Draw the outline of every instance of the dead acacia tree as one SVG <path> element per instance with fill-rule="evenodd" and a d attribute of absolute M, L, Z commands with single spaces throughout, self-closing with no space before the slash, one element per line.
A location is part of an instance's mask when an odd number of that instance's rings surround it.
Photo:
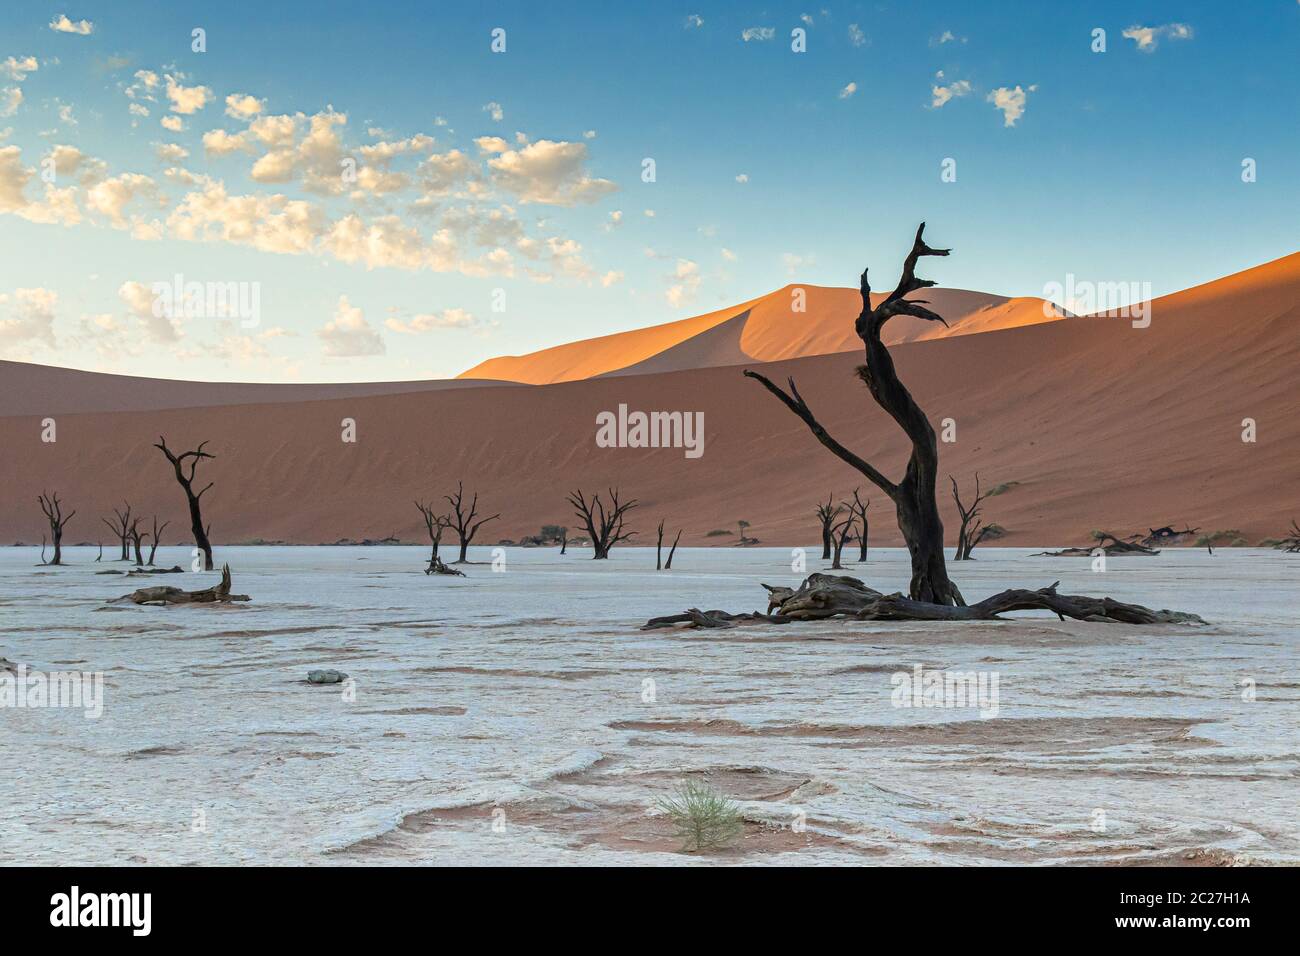
<path fill-rule="evenodd" d="M 124 561 L 130 560 L 129 543 L 129 531 L 131 519 L 131 507 L 128 502 L 124 502 L 124 512 L 114 508 L 115 521 L 111 521 L 106 517 L 101 519 L 119 539 L 121 553 L 119 559 Z"/>
<path fill-rule="evenodd" d="M 174 468 L 175 476 L 185 493 L 191 519 L 191 527 L 196 547 L 200 549 L 204 557 L 204 570 L 214 570 L 211 544 L 209 539 L 210 525 L 205 527 L 202 519 L 200 501 L 203 494 L 213 486 L 212 481 L 198 492 L 194 493 L 193 486 L 196 469 L 202 459 L 215 459 L 214 455 L 203 450 L 207 442 L 201 442 L 196 449 L 176 455 L 167 447 L 164 436 L 160 436 L 160 441 L 154 445 L 162 451 Z M 188 460 L 188 472 L 185 466 Z"/>
<path fill-rule="evenodd" d="M 843 502 L 859 523 L 858 539 L 859 543 L 859 563 L 866 563 L 868 555 L 868 531 L 869 525 L 867 515 L 867 509 L 871 503 L 869 498 L 865 503 L 860 499 L 859 489 L 855 488 L 853 494 L 853 502 Z"/>
<path fill-rule="evenodd" d="M 151 542 L 149 555 L 146 563 L 150 566 L 154 566 L 156 552 L 160 542 L 160 535 L 171 521 L 165 522 L 159 527 L 157 515 L 154 515 L 152 530 L 150 537 Z"/>
<path fill-rule="evenodd" d="M 431 544 L 431 553 L 425 574 L 442 574 L 458 576 L 464 576 L 463 572 L 447 566 L 441 559 L 439 553 L 442 535 L 452 524 L 450 515 L 436 513 L 431 505 L 418 500 L 414 502 L 424 519 Z"/>
<path fill-rule="evenodd" d="M 856 370 L 876 403 L 894 420 L 911 442 L 911 451 L 903 477 L 897 483 L 830 435 L 799 392 L 792 377 L 786 391 L 758 372 L 746 369 L 743 374 L 758 381 L 806 424 L 813 435 L 838 458 L 855 468 L 894 502 L 899 527 L 912 560 L 909 596 L 878 594 L 851 578 L 813 574 L 796 593 L 787 588 L 775 612 L 760 617 L 780 623 L 791 619 L 791 607 L 807 601 L 824 616 L 847 613 L 857 597 L 850 602 L 844 582 L 852 582 L 869 593 L 861 597 L 873 607 L 859 607 L 858 617 L 929 620 L 985 619 L 1008 610 L 1042 609 L 1085 620 L 1124 620 L 1134 623 L 1155 623 L 1191 620 L 1194 616 L 1143 608 L 1103 599 L 1059 595 L 1053 588 L 1007 591 L 969 608 L 948 574 L 943 545 L 943 528 L 936 501 L 938 453 L 935 433 L 924 412 L 898 377 L 893 360 L 880 335 L 885 324 L 892 316 L 903 315 L 946 324 L 942 317 L 925 307 L 925 300 L 907 300 L 908 294 L 935 285 L 933 281 L 915 277 L 916 264 L 921 257 L 948 255 L 949 250 L 931 248 L 923 241 L 924 222 L 920 223 L 896 288 L 872 307 L 867 270 L 862 273 L 860 284 L 862 310 L 855 322 L 855 331 L 864 343 L 866 362 Z"/>
<path fill-rule="evenodd" d="M 866 362 L 856 370 L 877 404 L 892 417 L 910 440 L 912 449 L 903 479 L 895 482 L 830 436 L 799 393 L 791 377 L 788 393 L 759 373 L 745 369 L 744 374 L 759 381 L 804 421 L 820 442 L 873 483 L 894 502 L 899 525 L 911 558 L 910 596 L 913 600 L 944 605 L 964 605 L 960 592 L 948 577 L 943 547 L 943 529 L 935 497 L 938 459 L 936 437 L 930 422 L 897 375 L 893 360 L 880 335 L 887 320 L 901 314 L 947 325 L 943 318 L 925 307 L 924 300 L 907 300 L 907 294 L 935 285 L 933 280 L 917 278 L 914 271 L 920 257 L 947 256 L 950 250 L 930 248 L 923 239 L 924 221 L 918 228 L 897 287 L 874 308 L 871 304 L 867 269 L 861 274 L 860 287 L 863 308 L 855 323 L 855 331 L 864 343 Z"/>
<path fill-rule="evenodd" d="M 950 475 L 953 496 L 961 521 L 954 560 L 973 560 L 970 553 L 989 531 L 988 526 L 984 526 L 979 516 L 981 503 L 988 497 L 990 493 L 981 493 L 979 474 L 975 473 L 975 497 L 968 507 L 963 504 L 955 478 Z"/>
<path fill-rule="evenodd" d="M 451 525 L 457 532 L 459 539 L 459 555 L 456 563 L 467 563 L 467 549 L 473 538 L 482 525 L 499 517 L 499 513 L 474 521 L 477 514 L 477 492 L 475 492 L 467 509 L 464 504 L 463 482 L 458 481 L 456 494 L 443 496 L 453 508 L 455 518 Z"/>
<path fill-rule="evenodd" d="M 608 559 L 609 551 L 618 543 L 633 536 L 638 532 L 624 530 L 626 514 L 638 505 L 636 499 L 620 502 L 618 489 L 606 489 L 610 500 L 607 508 L 599 493 L 594 494 L 589 502 L 579 488 L 567 496 L 575 511 L 575 515 L 581 519 L 588 532 L 593 549 L 593 559 Z"/>
<path fill-rule="evenodd" d="M 62 505 L 57 492 L 51 494 L 47 493 L 38 494 L 38 501 L 49 525 L 53 546 L 53 559 L 47 562 L 44 559 L 44 537 L 43 540 L 42 563 L 53 565 L 61 565 L 61 542 L 65 525 L 76 514 L 75 510 L 65 516 L 62 512 Z"/>
<path fill-rule="evenodd" d="M 671 569 L 672 560 L 682 532 L 680 528 L 671 547 L 666 564 L 662 561 L 662 548 L 664 536 L 664 528 L 665 522 L 661 519 L 658 525 L 657 534 L 658 534 L 657 543 L 656 560 L 657 570 Z"/>
<path fill-rule="evenodd" d="M 833 546 L 833 557 L 832 570 L 843 570 L 841 562 L 843 549 L 853 531 L 855 521 L 854 516 L 851 511 L 846 517 L 832 528 Z"/>
<path fill-rule="evenodd" d="M 832 544 L 833 540 L 832 527 L 840 511 L 840 506 L 832 506 L 832 499 L 830 495 L 826 504 L 817 506 L 816 513 L 821 526 L 823 549 L 822 560 L 831 559 Z"/>

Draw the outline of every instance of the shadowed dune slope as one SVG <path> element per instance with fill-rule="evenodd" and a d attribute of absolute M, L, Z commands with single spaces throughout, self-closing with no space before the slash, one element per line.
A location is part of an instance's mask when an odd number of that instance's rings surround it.
<path fill-rule="evenodd" d="M 1 540 L 39 542 L 42 528 L 36 493 L 55 489 L 78 515 L 67 528 L 65 543 L 104 539 L 99 517 L 127 497 L 139 512 L 171 518 L 176 542 L 187 525 L 182 496 L 153 442 L 161 432 L 175 448 L 206 440 L 218 459 L 203 464 L 201 478 L 217 483 L 203 501 L 217 543 L 263 538 L 309 543 L 389 535 L 417 542 L 425 533 L 411 499 L 443 494 L 464 477 L 487 511 L 504 513 L 481 534 L 483 543 L 534 533 L 544 522 L 577 525 L 563 499 L 567 490 L 616 484 L 641 503 L 629 522 L 649 544 L 659 517 L 686 529 L 683 544 L 726 543 L 705 533 L 745 518 L 763 544 L 814 544 L 814 504 L 862 485 L 871 504 L 873 542 L 899 543 L 894 517 L 884 497 L 821 447 L 798 420 L 735 366 L 607 377 L 538 387 L 456 388 L 274 404 L 58 415 L 58 442 L 42 444 L 37 413 L 0 417 Z M 1239 529 L 1251 544 L 1279 532 L 1300 509 L 1296 451 L 1300 446 L 1300 258 L 1299 254 L 1151 302 L 1151 326 L 1137 330 L 1125 318 L 1076 318 L 991 332 L 906 343 L 893 350 L 900 374 L 939 429 L 944 418 L 956 421 L 957 442 L 940 446 L 941 469 L 968 484 L 977 469 L 987 485 L 1019 482 L 985 505 L 985 518 L 1008 528 L 1010 545 L 1082 544 L 1094 527 L 1122 533 L 1184 520 L 1207 530 Z M 831 433 L 891 475 L 901 475 L 908 451 L 901 435 L 853 375 L 858 353 L 837 353 L 772 363 L 764 370 L 778 381 L 790 374 Z M 622 404 L 632 409 L 704 412 L 704 457 L 688 460 L 681 449 L 597 448 L 595 416 Z M 949 543 L 956 531 L 951 497 L 940 489 Z M 358 442 L 340 441 L 342 417 L 357 419 Z M 1242 419 L 1256 420 L 1258 441 L 1242 442 Z"/>

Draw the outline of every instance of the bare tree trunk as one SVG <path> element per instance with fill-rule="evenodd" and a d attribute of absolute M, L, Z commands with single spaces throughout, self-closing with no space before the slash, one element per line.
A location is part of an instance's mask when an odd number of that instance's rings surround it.
<path fill-rule="evenodd" d="M 843 570 L 841 562 L 843 549 L 852 531 L 855 522 L 851 514 L 833 529 L 834 542 L 832 570 Z"/>
<path fill-rule="evenodd" d="M 664 522 L 662 518 L 658 525 L 657 530 L 656 561 L 656 570 L 662 570 L 663 566 L 662 561 L 662 550 L 664 526 Z"/>
<path fill-rule="evenodd" d="M 164 522 L 162 526 L 158 525 L 157 515 L 153 516 L 153 525 L 151 537 L 151 543 L 149 555 L 147 562 L 148 566 L 153 566 L 155 561 L 155 554 L 160 542 L 160 535 L 165 529 L 170 522 Z"/>
<path fill-rule="evenodd" d="M 440 515 L 435 513 L 431 505 L 416 500 L 415 505 L 424 518 L 431 544 L 431 553 L 425 574 L 446 574 L 464 576 L 462 572 L 448 567 L 441 559 L 439 553 L 441 538 L 445 530 L 453 525 L 450 515 Z"/>
<path fill-rule="evenodd" d="M 969 507 L 964 506 L 961 500 L 958 486 L 954 478 L 950 475 L 953 497 L 959 513 L 961 521 L 956 549 L 955 560 L 972 560 L 971 553 L 987 532 L 979 517 L 981 502 L 989 496 L 981 493 L 978 471 L 975 476 L 975 497 Z"/>
<path fill-rule="evenodd" d="M 155 444 L 165 455 L 174 468 L 176 478 L 186 495 L 191 520 L 191 529 L 194 536 L 196 546 L 204 554 L 204 570 L 213 570 L 214 566 L 211 546 L 209 538 L 210 526 L 204 527 L 201 513 L 200 500 L 203 494 L 213 486 L 212 481 L 196 494 L 192 487 L 196 469 L 202 459 L 215 459 L 214 455 L 203 450 L 206 441 L 200 443 L 197 449 L 176 455 L 166 446 L 165 438 L 160 435 L 160 442 Z M 190 459 L 188 474 L 184 471 L 183 464 Z"/>
<path fill-rule="evenodd" d="M 133 545 L 135 565 L 141 568 L 144 564 L 141 545 L 143 534 L 138 527 L 141 517 L 135 517 L 129 533 L 129 537 Z"/>
<path fill-rule="evenodd" d="M 840 510 L 838 506 L 832 507 L 832 499 L 828 495 L 828 502 L 824 505 L 818 505 L 816 512 L 821 525 L 823 549 L 822 560 L 830 559 L 833 539 L 832 526 Z"/>
<path fill-rule="evenodd" d="M 128 535 L 131 519 L 131 507 L 128 502 L 124 502 L 124 512 L 114 508 L 115 521 L 111 521 L 107 518 L 100 518 L 105 523 L 119 540 L 120 550 L 119 560 L 126 561 L 130 559 Z"/>
<path fill-rule="evenodd" d="M 672 545 L 666 562 L 664 568 L 669 571 L 672 567 L 672 562 L 682 531 L 679 529 Z"/>
<path fill-rule="evenodd" d="M 61 502 L 57 493 L 50 494 L 42 494 L 38 496 L 38 501 L 49 524 L 53 547 L 53 558 L 48 563 L 52 565 L 61 565 L 61 543 L 64 526 L 76 514 L 75 510 L 64 517 L 61 508 Z M 45 563 L 45 540 L 43 535 L 42 562 Z"/>
<path fill-rule="evenodd" d="M 566 554 L 567 550 L 567 545 L 568 541 L 567 534 L 567 527 L 562 532 L 562 544 L 560 554 L 562 555 Z"/>
<path fill-rule="evenodd" d="M 859 285 L 864 308 L 855 323 L 855 330 L 864 343 L 866 363 L 857 370 L 877 404 L 893 418 L 910 440 L 913 447 L 904 476 L 897 484 L 828 434 L 790 380 L 788 393 L 757 372 L 746 369 L 743 374 L 759 381 L 805 422 L 820 442 L 894 500 L 899 527 L 911 555 L 910 597 L 916 601 L 946 605 L 964 605 L 963 597 L 948 576 L 943 548 L 943 528 L 936 501 L 936 486 L 938 455 L 936 437 L 930 422 L 899 379 L 890 353 L 881 340 L 881 330 L 889 318 L 901 314 L 943 323 L 943 319 L 920 303 L 905 298 L 908 293 L 934 285 L 934 281 L 915 278 L 916 261 L 923 256 L 946 256 L 950 250 L 929 248 L 923 241 L 924 222 L 918 229 L 897 287 L 877 307 L 872 307 L 866 269 Z"/>
<path fill-rule="evenodd" d="M 454 496 L 443 496 L 453 507 L 455 519 L 451 526 L 456 529 L 459 540 L 459 555 L 456 563 L 466 563 L 468 547 L 479 528 L 484 524 L 499 517 L 499 513 L 474 522 L 477 512 L 477 493 L 475 493 L 468 509 L 464 511 L 463 492 L 463 482 L 458 481 L 458 488 Z"/>
<path fill-rule="evenodd" d="M 855 488 L 853 494 L 853 501 L 844 503 L 851 515 L 856 517 L 860 525 L 860 533 L 858 537 L 860 550 L 859 563 L 866 563 L 868 555 L 868 526 L 867 509 L 871 503 L 869 498 L 865 503 L 860 499 L 859 489 Z"/>

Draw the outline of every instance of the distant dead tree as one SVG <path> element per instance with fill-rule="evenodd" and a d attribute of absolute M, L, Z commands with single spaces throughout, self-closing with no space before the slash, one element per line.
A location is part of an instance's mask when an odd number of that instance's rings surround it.
<path fill-rule="evenodd" d="M 97 563 L 102 561 L 103 550 L 102 541 L 98 542 L 99 552 L 95 560 Z"/>
<path fill-rule="evenodd" d="M 860 498 L 859 489 L 855 488 L 853 494 L 853 502 L 845 502 L 844 504 L 857 519 L 860 527 L 858 536 L 860 553 L 859 563 L 866 563 L 868 556 L 868 533 L 869 525 L 867 515 L 867 509 L 870 504 L 870 498 L 864 503 Z"/>
<path fill-rule="evenodd" d="M 568 533 L 568 526 L 561 526 L 559 530 L 561 538 L 561 549 L 560 554 L 563 555 L 567 553 Z"/>
<path fill-rule="evenodd" d="M 415 504 L 425 521 L 431 544 L 431 553 L 425 574 L 445 574 L 463 576 L 463 572 L 449 567 L 440 559 L 439 550 L 443 533 L 446 529 L 452 526 L 451 515 L 436 513 L 431 505 L 417 500 Z"/>
<path fill-rule="evenodd" d="M 610 500 L 608 510 L 599 493 L 594 494 L 589 502 L 579 488 L 567 497 L 575 509 L 575 515 L 581 519 L 588 532 L 593 548 L 593 559 L 607 559 L 610 551 L 616 544 L 638 533 L 633 531 L 623 531 L 626 513 L 637 506 L 636 498 L 620 503 L 618 489 L 606 489 Z"/>
<path fill-rule="evenodd" d="M 139 528 L 139 523 L 142 519 L 142 516 L 137 516 L 133 520 L 128 533 L 128 537 L 133 545 L 136 566 L 140 568 L 144 564 L 141 545 L 143 537 L 147 537 L 148 532 L 142 532 Z"/>
<path fill-rule="evenodd" d="M 207 442 L 201 442 L 197 449 L 176 455 L 167 447 L 164 436 L 160 436 L 160 442 L 155 444 L 164 454 L 173 466 L 176 478 L 186 495 L 196 547 L 202 551 L 204 558 L 204 570 L 214 570 L 211 544 L 209 539 L 210 525 L 204 527 L 200 507 L 200 500 L 203 494 L 213 486 L 212 481 L 196 494 L 192 486 L 198 464 L 202 459 L 215 459 L 214 455 L 203 450 Z M 188 459 L 188 474 L 184 466 Z"/>
<path fill-rule="evenodd" d="M 833 550 L 833 558 L 832 569 L 843 570 L 841 562 L 843 549 L 854 528 L 854 516 L 852 511 L 832 528 Z"/>
<path fill-rule="evenodd" d="M 52 494 L 44 493 L 38 495 L 38 501 L 48 522 L 53 544 L 53 559 L 47 562 L 44 559 L 44 536 L 42 551 L 42 563 L 47 563 L 51 565 L 61 565 L 61 543 L 64 526 L 76 514 L 75 510 L 65 516 L 62 512 L 61 503 L 57 492 Z"/>
<path fill-rule="evenodd" d="M 989 531 L 989 527 L 983 525 L 980 515 L 980 504 L 991 495 L 981 492 L 980 481 L 978 471 L 975 475 L 975 496 L 968 507 L 963 504 L 955 478 L 950 475 L 950 481 L 952 485 L 952 493 L 961 521 L 954 560 L 972 560 L 971 553 Z"/>
<path fill-rule="evenodd" d="M 475 522 L 474 519 L 477 514 L 477 491 L 474 495 L 467 510 L 464 506 L 463 482 L 459 481 L 455 495 L 443 496 L 453 508 L 455 518 L 451 525 L 457 532 L 459 540 L 459 555 L 456 563 L 466 563 L 468 546 L 481 526 L 486 523 L 499 517 L 498 513 Z"/>
<path fill-rule="evenodd" d="M 129 531 L 131 519 L 131 507 L 128 502 L 124 502 L 124 511 L 119 511 L 114 507 L 115 520 L 111 521 L 106 517 L 101 519 L 119 539 L 121 552 L 119 560 L 130 560 L 129 543 Z"/>
<path fill-rule="evenodd" d="M 832 526 L 841 510 L 839 506 L 832 506 L 832 498 L 828 495 L 828 502 L 823 505 L 819 504 L 816 510 L 817 516 L 821 524 L 821 529 L 823 548 L 822 558 L 829 560 L 831 556 L 833 535 Z"/>
<path fill-rule="evenodd" d="M 924 221 L 918 228 L 897 287 L 873 308 L 866 269 L 860 279 L 862 310 L 855 322 L 855 330 L 865 345 L 866 363 L 856 370 L 877 404 L 893 418 L 910 440 L 912 448 L 905 474 L 897 483 L 832 437 L 816 418 L 790 378 L 788 393 L 759 373 L 746 369 L 743 374 L 760 382 L 806 424 L 817 439 L 835 455 L 857 470 L 894 501 L 899 527 L 911 556 L 911 579 L 908 591 L 912 600 L 948 606 L 965 604 L 958 588 L 949 579 L 945 561 L 942 524 L 936 501 L 938 453 L 935 433 L 927 417 L 897 375 L 893 360 L 880 335 L 887 320 L 899 314 L 946 324 L 942 317 L 923 306 L 924 300 L 907 300 L 907 294 L 935 285 L 933 281 L 915 277 L 915 269 L 920 256 L 946 256 L 950 250 L 930 248 L 923 240 Z"/>
<path fill-rule="evenodd" d="M 148 566 L 154 565 L 156 551 L 160 542 L 160 535 L 171 521 L 166 521 L 159 527 L 157 515 L 153 516 L 150 551 L 147 561 Z"/>
<path fill-rule="evenodd" d="M 658 525 L 657 533 L 658 534 L 656 560 L 657 570 L 666 569 L 671 569 L 672 560 L 682 532 L 680 528 L 671 547 L 666 564 L 662 561 L 662 548 L 664 536 L 664 530 L 665 522 L 661 519 Z"/>

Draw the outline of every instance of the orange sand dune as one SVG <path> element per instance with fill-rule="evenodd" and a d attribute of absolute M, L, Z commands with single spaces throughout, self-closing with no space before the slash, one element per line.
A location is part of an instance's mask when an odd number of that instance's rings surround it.
<path fill-rule="evenodd" d="M 181 494 L 153 442 L 161 432 L 176 446 L 207 440 L 216 457 L 200 473 L 216 484 L 203 501 L 217 544 L 260 538 L 309 543 L 389 535 L 417 542 L 425 533 L 411 499 L 444 494 L 461 477 L 502 520 L 484 528 L 484 542 L 534 533 L 544 523 L 574 524 L 564 493 L 616 484 L 641 502 L 630 523 L 646 541 L 660 518 L 685 530 L 684 545 L 727 542 L 705 534 L 744 519 L 763 544 L 814 544 L 817 534 L 811 509 L 829 493 L 844 495 L 860 484 L 872 499 L 872 538 L 881 545 L 900 542 L 889 504 L 856 473 L 826 452 L 795 417 L 735 367 L 709 367 L 536 386 L 470 387 L 265 404 L 58 415 L 58 442 L 41 444 L 38 413 L 0 416 L 0 540 L 39 542 L 42 528 L 35 495 L 55 489 L 78 514 L 67 530 L 66 541 L 98 540 L 107 533 L 97 518 L 128 497 L 140 512 L 170 518 L 175 543 L 187 525 Z M 986 504 L 985 517 L 1010 531 L 1002 544 L 1036 546 L 1084 542 L 1094 527 L 1122 533 L 1184 520 L 1207 531 L 1237 529 L 1252 543 L 1278 533 L 1300 508 L 1296 453 L 1300 443 L 1300 253 L 1152 302 L 1148 329 L 1117 318 L 1079 318 L 902 344 L 892 350 L 901 376 L 936 423 L 953 418 L 958 440 L 940 447 L 941 469 L 968 482 L 977 470 L 987 484 L 1018 483 Z M 774 379 L 791 374 L 829 431 L 892 476 L 902 475 L 908 449 L 896 426 L 872 402 L 852 373 L 860 355 L 848 352 L 790 359 L 765 366 Z M 701 411 L 705 417 L 705 454 L 692 460 L 679 448 L 597 448 L 596 416 L 624 404 L 633 410 Z M 358 442 L 340 442 L 339 421 L 356 418 Z M 950 543 L 955 535 L 954 508 L 940 489 Z M 1257 422 L 1257 442 L 1242 442 L 1244 418 Z"/>
<path fill-rule="evenodd" d="M 520 356 L 507 356 L 488 360 L 461 374 L 460 379 L 487 378 L 533 384 L 548 384 L 589 378 L 604 374 L 638 374 L 771 361 L 855 350 L 861 345 L 852 328 L 862 305 L 858 290 L 808 285 L 789 285 L 764 296 L 708 314 L 653 327 L 565 344 Z M 887 345 L 1051 321 L 1056 317 L 1045 314 L 1043 301 L 1035 298 L 1009 299 L 991 294 L 954 289 L 931 289 L 912 298 L 925 298 L 933 309 L 948 321 L 949 327 L 908 317 L 893 320 L 887 330 Z M 872 294 L 877 303 L 885 293 Z"/>

